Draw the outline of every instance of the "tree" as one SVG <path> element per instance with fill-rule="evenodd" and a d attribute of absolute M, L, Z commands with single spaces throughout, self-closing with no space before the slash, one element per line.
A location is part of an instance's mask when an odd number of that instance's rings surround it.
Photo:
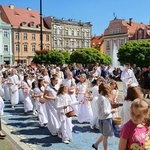
<path fill-rule="evenodd" d="M 118 54 L 117 55 L 119 59 L 118 60 L 121 64 L 125 64 L 125 63 L 129 62 L 131 65 L 136 64 L 136 66 L 143 67 L 150 66 L 150 42 L 148 41 L 137 41 L 133 42 L 127 42 L 123 45 L 122 45 L 118 51 Z"/>
<path fill-rule="evenodd" d="M 48 53 L 49 56 L 49 60 L 51 65 L 52 64 L 61 65 L 65 63 L 65 59 L 62 53 L 61 53 L 57 50 L 51 50 L 49 54 Z"/>
<path fill-rule="evenodd" d="M 72 53 L 70 57 L 71 62 L 74 62 L 84 64 L 93 64 L 98 62 L 99 63 L 105 64 L 103 63 L 109 64 L 111 63 L 111 59 L 108 55 L 104 54 L 103 54 L 97 50 L 92 48 L 87 48 L 83 49 L 77 50 Z"/>
<path fill-rule="evenodd" d="M 37 64 L 44 64 L 44 65 L 48 64 L 52 64 L 61 65 L 65 63 L 65 60 L 64 55 L 56 50 L 50 50 L 52 51 L 44 50 L 40 50 L 42 51 L 37 51 L 36 50 L 35 55 L 32 61 Z"/>
<path fill-rule="evenodd" d="M 61 54 L 63 54 L 65 60 L 65 64 L 70 64 L 70 53 L 65 51 L 62 51 Z"/>

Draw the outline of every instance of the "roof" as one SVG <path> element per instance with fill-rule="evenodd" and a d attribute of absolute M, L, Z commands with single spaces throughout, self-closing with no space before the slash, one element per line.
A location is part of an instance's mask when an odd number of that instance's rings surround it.
<path fill-rule="evenodd" d="M 128 28 L 128 33 L 131 35 L 133 35 L 137 29 L 142 28 L 140 27 L 145 28 L 147 25 L 146 24 L 133 22 L 130 24 L 129 21 L 123 20 L 122 19 L 122 24 Z"/>
<path fill-rule="evenodd" d="M 91 42 L 93 46 L 95 45 L 99 45 L 97 44 L 101 45 L 102 44 L 104 39 L 103 40 L 103 36 L 95 36 L 91 38 Z"/>
<path fill-rule="evenodd" d="M 28 27 L 28 23 L 29 25 L 32 21 L 33 23 L 34 21 L 35 27 L 40 24 L 40 15 L 38 11 L 30 9 L 31 8 L 24 9 L 20 8 L 16 8 L 12 5 L 8 6 L 1 5 L 2 8 L 5 13 L 5 14 L 7 17 L 8 23 L 9 23 L 13 26 L 20 26 L 21 23 L 25 22 L 27 25 Z M 43 26 L 44 28 L 44 23 Z"/>

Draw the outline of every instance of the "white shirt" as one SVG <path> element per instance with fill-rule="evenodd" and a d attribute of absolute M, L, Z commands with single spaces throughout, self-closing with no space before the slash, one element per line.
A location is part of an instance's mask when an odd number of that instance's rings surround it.
<path fill-rule="evenodd" d="M 110 118 L 112 118 L 111 107 L 110 101 L 104 96 L 100 94 L 99 94 L 97 102 L 98 102 L 98 109 L 99 107 L 98 111 L 99 119 L 102 120 Z"/>

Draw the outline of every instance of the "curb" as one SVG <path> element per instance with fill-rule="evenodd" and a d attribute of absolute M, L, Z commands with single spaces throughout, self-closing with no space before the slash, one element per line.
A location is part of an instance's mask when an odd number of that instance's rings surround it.
<path fill-rule="evenodd" d="M 11 141 L 13 146 L 14 146 L 15 150 L 37 150 L 35 146 L 34 147 L 30 144 L 22 142 L 21 141 L 21 140 L 25 140 L 26 138 L 24 136 L 20 135 L 15 135 L 10 132 L 14 132 L 15 130 L 12 126 L 6 125 L 6 124 L 2 119 L 2 130 L 5 135 L 6 133 L 6 135 L 9 141 L 10 140 Z"/>

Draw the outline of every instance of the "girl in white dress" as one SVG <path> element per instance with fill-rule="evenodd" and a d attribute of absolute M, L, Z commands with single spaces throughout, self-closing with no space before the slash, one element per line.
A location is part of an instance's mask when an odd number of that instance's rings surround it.
<path fill-rule="evenodd" d="M 20 88 L 23 89 L 24 97 L 25 98 L 24 101 L 24 113 L 32 112 L 33 111 L 33 107 L 30 97 L 29 93 L 31 88 L 31 86 L 28 82 L 28 78 L 29 78 L 27 74 L 24 75 L 24 80 L 22 81 L 21 86 Z"/>
<path fill-rule="evenodd" d="M 2 83 L 2 87 L 4 90 L 4 99 L 5 101 L 9 101 L 10 100 L 10 96 L 9 85 L 7 84 L 8 80 L 8 73 L 6 70 L 3 74 Z"/>
<path fill-rule="evenodd" d="M 98 101 L 97 103 L 98 99 L 99 91 L 98 93 L 99 87 L 99 85 L 103 83 L 104 82 L 104 78 L 103 77 L 99 77 L 96 81 L 95 79 L 92 83 L 93 85 L 94 83 L 95 80 L 95 84 L 94 86 L 93 86 L 91 90 L 92 90 L 92 95 L 93 97 L 92 102 L 92 106 L 93 116 L 91 120 L 90 125 L 91 129 L 97 128 L 98 130 L 99 128 L 98 113 L 98 108 L 99 110 L 98 105 Z"/>
<path fill-rule="evenodd" d="M 68 94 L 70 97 L 72 102 L 76 102 L 77 101 L 76 94 L 76 87 L 75 78 L 74 80 L 72 72 L 68 72 L 67 74 L 67 78 L 66 79 L 65 78 L 63 82 L 67 85 L 68 89 Z M 78 105 L 73 105 L 73 108 L 75 112 L 75 115 L 78 116 Z"/>
<path fill-rule="evenodd" d="M 44 94 L 45 89 L 44 84 L 44 78 L 40 78 L 39 77 L 37 86 L 34 90 L 34 97 L 36 102 L 36 106 L 37 108 L 39 121 L 40 127 L 45 127 L 47 125 L 48 121 L 46 107 L 45 100 L 43 96 Z"/>
<path fill-rule="evenodd" d="M 88 87 L 88 83 L 86 77 L 86 75 L 85 74 L 81 74 L 80 78 L 80 82 L 78 83 L 76 89 L 77 87 L 77 99 L 78 101 L 83 100 L 84 102 L 84 104 L 82 105 L 78 105 L 78 122 L 80 123 L 87 122 L 91 123 L 90 122 L 93 116 L 91 105 L 90 101 L 86 100 L 86 96 Z"/>
<path fill-rule="evenodd" d="M 61 84 L 59 90 L 58 89 L 57 99 L 55 100 L 56 108 L 58 111 L 59 121 L 60 119 L 61 124 L 60 128 L 62 136 L 62 141 L 67 144 L 69 144 L 70 141 L 72 141 L 72 126 L 73 128 L 72 122 L 72 118 L 68 118 L 65 114 L 66 112 L 70 111 L 68 106 L 70 105 L 74 105 L 81 104 L 84 102 L 82 101 L 77 101 L 73 103 L 72 102 L 68 94 L 67 95 L 68 91 L 68 87 L 64 84 Z"/>
<path fill-rule="evenodd" d="M 59 121 L 57 112 L 54 101 L 55 101 L 57 95 L 57 91 L 59 87 L 58 86 L 58 77 L 55 75 L 53 75 L 52 79 L 51 77 L 51 81 L 50 85 L 49 85 L 45 88 L 44 97 L 46 100 L 45 102 L 47 114 L 48 119 L 48 123 L 47 125 L 48 129 L 52 136 L 57 136 L 57 135 L 59 131 L 60 125 L 60 121 Z"/>

